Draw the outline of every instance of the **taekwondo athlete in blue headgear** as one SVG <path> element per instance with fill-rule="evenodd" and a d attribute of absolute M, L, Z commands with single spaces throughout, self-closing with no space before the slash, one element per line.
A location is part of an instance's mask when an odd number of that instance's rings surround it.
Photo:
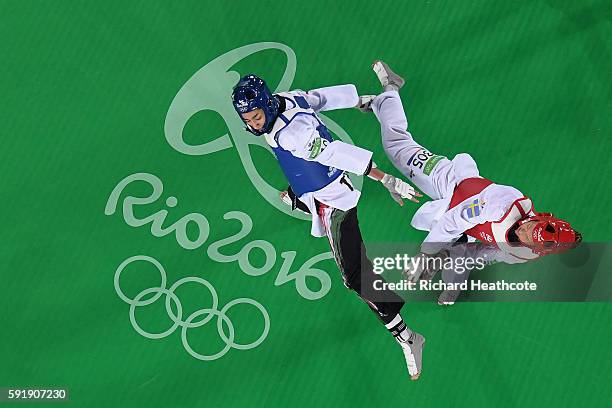
<path fill-rule="evenodd" d="M 258 136 L 263 136 L 275 155 L 290 185 L 287 194 L 291 198 L 293 209 L 297 207 L 312 214 L 311 234 L 318 237 L 326 235 L 346 286 L 356 292 L 376 314 L 402 347 L 410 375 L 413 380 L 418 379 L 421 371 L 421 355 L 424 337 L 407 327 L 399 313 L 404 301 L 389 289 L 379 290 L 375 288 L 375 282 L 380 283 L 381 277 L 374 273 L 372 264 L 365 254 L 365 248 L 358 223 L 356 208 L 361 192 L 354 188 L 346 172 L 367 176 L 382 183 L 388 190 L 394 200 L 403 205 L 402 197 L 415 202 L 420 195 L 410 184 L 374 168 L 371 151 L 334 139 L 316 112 L 353 107 L 361 108 L 370 101 L 360 99 L 355 86 L 350 84 L 317 89 L 307 92 L 295 91 L 272 94 L 263 79 L 252 74 L 242 77 L 234 88 L 232 96 L 233 106 L 245 124 L 248 131 Z"/>

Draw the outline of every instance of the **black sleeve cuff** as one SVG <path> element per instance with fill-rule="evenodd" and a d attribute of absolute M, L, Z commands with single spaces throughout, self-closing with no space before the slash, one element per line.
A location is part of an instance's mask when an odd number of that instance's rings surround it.
<path fill-rule="evenodd" d="M 367 176 L 370 172 L 373 166 L 373 160 L 370 160 L 370 161 L 364 173 L 362 174 L 365 176 Z"/>
<path fill-rule="evenodd" d="M 287 190 L 288 194 L 291 199 L 292 203 L 292 210 L 298 209 L 302 211 L 310 214 L 310 211 L 306 204 L 305 204 L 299 200 L 293 191 L 290 186 L 289 186 Z"/>

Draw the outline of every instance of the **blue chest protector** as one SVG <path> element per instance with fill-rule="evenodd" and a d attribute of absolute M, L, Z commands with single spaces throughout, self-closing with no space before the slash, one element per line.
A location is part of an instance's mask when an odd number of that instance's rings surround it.
<path fill-rule="evenodd" d="M 326 166 L 317 162 L 309 161 L 296 157 L 276 143 L 276 147 L 271 145 L 271 147 L 293 191 L 299 197 L 305 193 L 319 190 L 328 185 L 342 175 L 343 171 L 330 166 Z M 270 134 L 277 141 L 278 135 L 280 131 L 290 124 L 293 119 L 298 115 L 309 115 L 315 118 L 318 124 L 316 129 L 322 139 L 326 139 L 329 144 L 334 140 L 325 125 L 319 120 L 307 102 L 304 97 L 283 93 L 279 95 L 285 99 L 286 105 L 286 110 L 280 114 Z M 304 135 L 305 138 L 311 135 Z"/>

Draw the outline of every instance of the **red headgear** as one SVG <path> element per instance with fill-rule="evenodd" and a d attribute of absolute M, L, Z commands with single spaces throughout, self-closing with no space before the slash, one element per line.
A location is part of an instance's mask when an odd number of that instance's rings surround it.
<path fill-rule="evenodd" d="M 571 227 L 569 223 L 558 218 L 554 217 L 552 213 L 536 213 L 538 214 L 520 221 L 519 225 L 532 221 L 537 221 L 532 233 L 532 238 L 536 252 L 545 254 L 562 252 L 575 246 L 581 239 L 581 235 Z"/>

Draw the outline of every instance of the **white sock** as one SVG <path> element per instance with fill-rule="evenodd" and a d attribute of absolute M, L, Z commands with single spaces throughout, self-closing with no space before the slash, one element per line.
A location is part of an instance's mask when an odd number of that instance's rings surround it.
<path fill-rule="evenodd" d="M 407 327 L 400 314 L 394 317 L 391 322 L 385 325 L 385 326 L 391 333 L 398 342 L 403 342 L 407 341 L 412 333 Z"/>

